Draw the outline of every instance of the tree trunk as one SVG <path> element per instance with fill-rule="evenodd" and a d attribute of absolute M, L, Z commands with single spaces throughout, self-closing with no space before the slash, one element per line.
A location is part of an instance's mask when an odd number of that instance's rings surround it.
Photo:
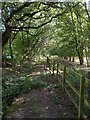
<path fill-rule="evenodd" d="M 69 61 L 71 61 L 71 57 L 69 57 Z"/>
<path fill-rule="evenodd" d="M 3 47 L 7 44 L 8 40 L 11 36 L 12 28 L 11 29 L 12 25 L 12 21 L 10 20 L 8 21 L 6 21 L 5 28 L 6 29 L 5 32 L 2 33 L 2 47 L 5 48 Z"/>
<path fill-rule="evenodd" d="M 11 59 L 13 59 L 13 53 L 11 43 L 11 41 L 9 41 L 9 45 L 10 51 Z"/>
<path fill-rule="evenodd" d="M 83 65 L 83 59 L 81 58 L 78 60 L 80 61 L 80 65 Z"/>
<path fill-rule="evenodd" d="M 84 47 L 83 42 L 81 42 L 80 51 L 80 65 L 83 65 L 84 61 L 84 60 L 83 57 L 84 59 L 83 48 L 84 48 L 83 45 Z"/>
<path fill-rule="evenodd" d="M 75 60 L 73 55 L 72 60 L 73 63 Z"/>
<path fill-rule="evenodd" d="M 83 65 L 84 61 L 83 59 L 83 55 L 81 54 L 80 53 L 79 59 L 80 65 Z"/>
<path fill-rule="evenodd" d="M 67 57 L 66 56 L 63 58 L 67 60 Z"/>
<path fill-rule="evenodd" d="M 89 64 L 87 52 L 86 47 L 85 49 L 85 53 L 86 57 L 87 67 L 89 67 Z"/>
<path fill-rule="evenodd" d="M 10 28 L 6 28 L 6 31 L 2 33 L 2 50 L 7 43 L 9 38 L 10 38 L 11 34 L 11 29 Z"/>

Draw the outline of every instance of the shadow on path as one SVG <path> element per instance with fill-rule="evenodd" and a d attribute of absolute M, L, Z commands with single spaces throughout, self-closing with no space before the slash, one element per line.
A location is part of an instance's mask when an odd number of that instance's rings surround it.
<path fill-rule="evenodd" d="M 55 87 L 53 87 L 49 89 L 46 87 L 42 88 L 41 88 L 34 90 L 31 91 L 31 92 L 21 95 L 18 96 L 15 100 L 15 105 L 11 106 L 11 107 L 8 114 L 7 113 L 6 118 L 25 118 L 23 119 L 28 118 L 77 118 L 77 112 L 73 105 L 70 101 L 68 97 L 65 93 L 63 93 L 61 88 Z M 48 73 L 47 70 L 46 66 L 41 64 L 38 64 L 34 66 L 34 68 L 31 73 L 28 77 L 37 77 L 41 80 L 52 85 L 59 85 L 60 83 L 56 80 L 56 76 L 53 76 Z"/>

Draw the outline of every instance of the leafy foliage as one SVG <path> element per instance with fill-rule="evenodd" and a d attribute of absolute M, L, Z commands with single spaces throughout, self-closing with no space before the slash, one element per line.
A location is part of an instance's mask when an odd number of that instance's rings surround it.
<path fill-rule="evenodd" d="M 3 97 L 10 96 L 10 95 L 14 95 L 26 92 L 31 90 L 32 89 L 37 88 L 41 87 L 40 88 L 44 86 L 46 84 L 40 80 L 36 79 L 31 79 L 31 80 L 26 77 L 21 77 L 19 80 L 10 82 L 9 83 L 9 80 L 7 84 L 6 82 L 3 88 Z"/>
<path fill-rule="evenodd" d="M 42 55 L 42 56 L 57 55 L 63 57 L 74 57 L 78 56 L 81 65 L 82 63 L 83 65 L 83 57 L 89 57 L 90 38 L 89 29 L 90 31 L 89 20 L 89 12 L 85 6 L 84 4 L 78 3 L 53 3 L 36 2 L 38 3 L 32 2 L 34 3 L 25 3 L 20 5 L 19 3 L 13 3 L 15 4 L 9 3 L 3 3 L 2 12 L 3 10 L 3 25 L 7 24 L 9 23 L 5 23 L 7 18 L 10 19 L 9 17 L 11 14 L 12 24 L 12 29 L 11 38 L 9 38 L 8 43 L 11 41 L 11 47 L 7 45 L 5 46 L 8 46 L 4 48 L 4 53 L 12 54 L 10 53 L 12 47 L 12 51 L 13 57 L 16 61 L 23 61 L 27 56 L 29 61 L 32 57 L 36 57 Z M 8 14 L 5 14 L 7 10 Z M 12 15 L 11 11 L 13 11 Z M 16 14 L 15 12 L 16 9 Z"/>
<path fill-rule="evenodd" d="M 11 105 L 15 97 L 20 94 L 29 92 L 33 89 L 36 89 L 41 88 L 47 85 L 45 84 L 47 83 L 45 83 L 40 80 L 36 78 L 37 79 L 30 79 L 24 76 L 20 77 L 20 79 L 16 80 L 16 78 L 12 78 L 7 81 L 6 78 L 2 78 L 5 79 L 3 85 L 2 93 L 3 101 L 3 111 L 5 112 L 7 107 Z"/>
<path fill-rule="evenodd" d="M 87 10 L 86 5 L 79 2 L 73 3 L 75 2 L 68 2 L 64 3 L 60 2 L 23 2 L 25 3 L 12 2 L 6 3 L 8 2 L 3 2 L 2 5 L 2 24 L 3 28 L 2 30 L 3 34 L 2 35 L 3 55 L 5 58 L 10 57 L 10 62 L 12 63 L 12 67 L 15 67 L 17 63 L 26 69 L 28 68 L 29 70 L 33 69 L 34 65 L 35 64 L 30 62 L 37 60 L 40 61 L 40 58 L 43 58 L 47 56 L 57 56 L 63 58 L 73 58 L 78 57 L 81 66 L 82 64 L 83 66 L 83 58 L 86 57 L 87 61 L 87 65 L 89 64 L 88 59 L 90 56 L 90 17 L 88 9 Z M 2 92 L 3 96 L 3 110 L 5 110 L 12 102 L 17 95 L 28 92 L 34 89 L 45 87 L 49 90 L 50 90 L 54 87 L 50 84 L 47 84 L 43 82 L 37 78 L 33 79 L 29 79 L 26 74 L 26 76 L 22 76 L 18 79 L 13 77 L 11 78 L 7 78 L 7 76 L 3 76 L 3 88 Z M 80 77 L 74 73 L 73 72 L 72 70 L 67 70 L 67 80 L 78 87 L 78 82 L 79 84 Z M 56 97 L 53 101 L 59 104 L 61 102 L 59 97 Z M 38 109 L 34 107 L 39 105 L 33 105 L 33 109 Z M 82 74 L 83 74 L 83 71 L 77 71 Z M 8 59 L 4 60 L 4 62 L 8 62 Z M 29 64 L 26 63 L 29 61 Z M 24 64 L 22 63 L 27 62 Z"/>

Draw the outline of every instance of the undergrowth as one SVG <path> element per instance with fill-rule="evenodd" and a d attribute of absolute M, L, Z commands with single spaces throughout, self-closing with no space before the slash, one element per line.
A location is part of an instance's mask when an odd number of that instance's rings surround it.
<path fill-rule="evenodd" d="M 8 108 L 13 104 L 11 103 L 15 100 L 14 99 L 17 95 L 21 95 L 21 94 L 29 92 L 33 89 L 36 89 L 41 88 L 47 86 L 47 84 L 38 78 L 32 78 L 32 79 L 25 77 L 27 76 L 23 76 L 18 79 L 14 78 L 10 78 L 6 79 L 6 80 L 5 82 L 5 77 L 3 77 L 3 82 L 4 80 L 2 87 L 3 85 L 2 90 L 2 97 L 3 101 L 2 105 L 3 115 L 7 113 Z"/>

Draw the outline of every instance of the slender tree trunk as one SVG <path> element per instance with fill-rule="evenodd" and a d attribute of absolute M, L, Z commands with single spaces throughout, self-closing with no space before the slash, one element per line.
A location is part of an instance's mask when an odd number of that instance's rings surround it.
<path fill-rule="evenodd" d="M 67 60 L 67 57 L 66 56 L 63 58 Z"/>
<path fill-rule="evenodd" d="M 69 57 L 69 61 L 71 61 L 71 57 Z"/>
<path fill-rule="evenodd" d="M 13 59 L 13 53 L 12 48 L 11 41 L 9 41 L 9 45 L 10 51 L 11 59 Z"/>
<path fill-rule="evenodd" d="M 81 58 L 78 60 L 80 61 L 80 65 L 83 65 L 83 59 Z"/>
<path fill-rule="evenodd" d="M 87 67 L 89 67 L 89 64 L 87 52 L 86 47 L 85 49 L 85 53 L 86 57 Z"/>
<path fill-rule="evenodd" d="M 72 58 L 72 62 L 76 61 L 75 60 L 74 55 Z"/>
<path fill-rule="evenodd" d="M 79 57 L 80 61 L 80 65 L 83 65 L 84 61 L 84 53 L 83 52 L 84 48 L 85 44 L 84 46 L 85 43 L 83 31 L 82 20 L 79 14 L 79 10 L 77 10 L 76 9 L 75 14 L 77 18 L 77 24 L 79 27 L 79 29 L 77 29 L 78 35 L 80 38 L 79 43 L 80 41 L 79 45 L 80 44 L 79 50 L 80 56 Z"/>
<path fill-rule="evenodd" d="M 78 56 L 79 58 L 80 65 L 83 65 L 84 61 L 83 58 L 83 54 L 82 53 Z"/>

